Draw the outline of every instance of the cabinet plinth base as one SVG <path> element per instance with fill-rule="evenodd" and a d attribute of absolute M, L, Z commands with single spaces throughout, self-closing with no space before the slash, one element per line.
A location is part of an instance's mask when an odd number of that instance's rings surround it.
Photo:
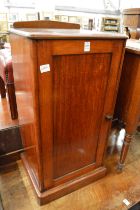
<path fill-rule="evenodd" d="M 46 204 L 54 200 L 72 192 L 95 181 L 105 176 L 106 174 L 106 169 L 104 166 L 100 167 L 93 171 L 89 173 L 87 173 L 70 181 L 64 183 L 56 187 L 54 187 L 50 189 L 43 192 L 40 192 L 37 185 L 29 165 L 24 154 L 22 154 L 21 157 L 28 174 L 30 178 L 32 184 L 37 196 L 38 202 L 41 206 L 42 205 Z"/>

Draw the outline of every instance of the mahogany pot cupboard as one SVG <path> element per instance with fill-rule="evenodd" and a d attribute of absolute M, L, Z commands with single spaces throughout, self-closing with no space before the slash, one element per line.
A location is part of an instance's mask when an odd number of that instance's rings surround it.
<path fill-rule="evenodd" d="M 13 62 L 17 102 L 19 117 L 20 130 L 25 151 L 22 155 L 22 159 L 29 175 L 37 195 L 39 203 L 44 204 L 71 192 L 106 175 L 106 168 L 103 163 L 103 159 L 109 130 L 111 125 L 111 118 L 113 114 L 125 48 L 126 39 L 125 35 L 106 33 L 97 33 L 75 29 L 55 29 L 21 28 L 19 29 L 11 29 L 11 33 L 10 37 L 12 48 Z"/>
<path fill-rule="evenodd" d="M 115 119 L 116 117 L 125 124 L 125 127 L 126 133 L 122 149 L 119 164 L 117 169 L 122 170 L 128 151 L 130 143 L 134 137 L 134 134 L 136 130 L 140 117 L 140 41 L 131 39 L 127 40 L 125 53 L 121 77 L 117 99 L 115 111 Z"/>

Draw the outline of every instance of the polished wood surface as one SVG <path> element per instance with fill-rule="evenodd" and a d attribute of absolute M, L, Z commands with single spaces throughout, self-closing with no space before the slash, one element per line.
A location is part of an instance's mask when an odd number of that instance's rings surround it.
<path fill-rule="evenodd" d="M 5 129 L 1 129 L 0 132 L 0 171 L 2 166 L 3 168 L 4 166 L 4 165 L 8 164 L 19 159 L 20 159 L 20 151 L 22 148 L 21 138 L 18 126 L 12 126 Z"/>
<path fill-rule="evenodd" d="M 124 9 L 123 11 L 123 14 L 127 14 L 132 15 L 130 14 L 135 15 L 140 14 L 140 8 L 132 8 L 128 9 Z"/>
<path fill-rule="evenodd" d="M 7 94 L 9 103 L 10 111 L 12 120 L 17 119 L 18 117 L 17 107 L 15 93 L 15 88 L 14 83 L 9 83 L 9 82 L 5 84 L 5 83 L 2 77 L 0 77 L 0 88 L 1 96 L 2 100 L 4 98 L 6 98 L 6 91 L 7 89 Z"/>
<path fill-rule="evenodd" d="M 109 129 L 112 122 L 106 119 L 106 115 L 113 115 L 117 91 L 123 58 L 126 37 L 117 35 L 110 38 L 106 35 L 101 37 L 94 35 L 93 37 L 88 33 L 84 36 L 90 38 L 90 48 L 89 52 L 84 52 L 84 43 L 88 41 L 78 34 L 78 40 L 68 40 L 70 33 L 70 29 L 67 37 L 65 31 L 58 31 L 62 34 L 60 40 L 58 35 L 53 35 L 53 31 L 49 31 L 55 39 L 50 41 L 44 29 L 45 39 L 38 39 L 38 35 L 35 34 L 36 39 L 31 39 L 11 33 L 11 38 L 14 73 L 16 88 L 18 110 L 19 114 L 19 122 L 21 126 L 21 132 L 24 146 L 26 151 L 22 154 L 22 159 L 30 177 L 38 198 L 40 204 L 47 203 L 55 199 L 71 192 L 83 186 L 104 176 L 107 170 L 103 165 L 103 158 Z M 41 74 L 40 67 L 45 64 L 49 64 L 50 70 Z M 71 37 L 73 38 L 73 30 L 71 30 Z M 19 48 L 19 45 L 24 47 Z"/>
<path fill-rule="evenodd" d="M 5 84 L 1 76 L 0 77 L 0 90 L 1 98 L 5 98 L 6 97 L 6 93 Z"/>
<path fill-rule="evenodd" d="M 121 41 L 119 47 L 118 42 L 114 41 L 110 41 L 92 40 L 91 43 L 91 49 L 90 53 L 95 53 L 92 55 L 96 56 L 96 53 L 101 53 L 107 54 L 106 56 L 113 51 L 112 56 L 110 67 L 112 69 L 110 77 L 108 84 L 106 98 L 110 98 L 110 101 L 107 100 L 104 109 L 102 119 L 102 124 L 100 132 L 100 137 L 99 135 L 100 140 L 98 144 L 96 164 L 95 166 L 91 165 L 87 166 L 87 167 L 73 173 L 53 182 L 53 169 L 52 167 L 53 163 L 53 159 L 52 155 L 53 147 L 52 142 L 54 141 L 49 141 L 49 139 L 53 139 L 52 135 L 52 131 L 53 127 L 52 128 L 51 116 L 53 115 L 52 104 L 52 97 L 50 97 L 52 93 L 53 88 L 51 86 L 51 81 L 54 81 L 53 76 L 51 72 L 49 72 L 45 75 L 39 73 L 40 83 L 40 104 L 43 104 L 40 117 L 41 117 L 41 124 L 42 140 L 44 147 L 42 148 L 44 156 L 43 158 L 49 161 L 49 165 L 47 166 L 44 160 L 44 167 L 45 185 L 46 187 L 54 184 L 57 185 L 60 183 L 64 182 L 63 180 L 67 181 L 80 175 L 91 170 L 95 167 L 102 165 L 102 157 L 104 152 L 105 142 L 101 141 L 101 139 L 106 139 L 106 133 L 108 130 L 110 123 L 109 121 L 105 120 L 105 114 L 113 112 L 113 106 L 115 98 L 112 94 L 117 94 L 112 92 L 112 88 L 115 88 L 118 83 L 118 79 L 116 78 L 118 74 L 118 70 L 121 66 L 116 60 L 120 59 L 123 54 L 122 48 L 124 43 Z M 60 41 L 58 42 L 56 41 L 48 43 L 45 41 L 38 41 L 39 49 L 39 66 L 44 63 L 50 63 L 50 66 L 53 66 L 53 57 L 55 61 L 55 55 L 60 55 L 69 54 L 69 56 L 75 54 L 75 55 L 79 54 L 83 54 L 83 41 Z M 46 152 L 49 144 L 50 149 L 48 154 Z M 67 76 L 71 77 L 70 76 L 70 70 Z M 54 57 L 51 56 L 51 53 L 53 53 Z M 45 107 L 48 107 L 47 112 Z M 46 84 L 46 86 L 43 85 Z M 106 64 L 101 64 L 104 65 Z M 46 148 L 45 146 L 46 143 Z M 108 61 L 108 57 L 107 58 Z"/>
<path fill-rule="evenodd" d="M 124 27 L 128 27 L 130 31 L 131 38 L 134 39 L 139 39 L 140 37 L 140 8 L 129 8 L 131 9 L 127 9 L 123 10 L 123 23 Z"/>
<path fill-rule="evenodd" d="M 46 205 L 40 207 L 37 203 L 36 199 L 25 170 L 21 162 L 7 167 L 0 171 L 0 188 L 3 205 L 5 210 L 13 209 L 13 205 L 15 210 L 20 210 L 18 209 L 27 210 L 89 210 L 127 210 L 130 206 L 139 201 L 140 195 L 140 172 L 140 137 L 136 135 L 134 144 L 131 145 L 129 155 L 128 153 L 127 163 L 125 169 L 122 173 L 116 173 L 116 169 L 114 166 L 118 160 L 119 156 L 119 153 L 115 152 L 111 155 L 107 155 L 105 162 L 107 166 L 108 170 L 107 176 L 98 181 L 91 184 L 74 192 L 56 200 Z M 127 199 L 131 203 L 128 207 L 123 203 L 123 199 Z M 117 149 L 122 150 L 118 141 L 116 152 Z"/>
<path fill-rule="evenodd" d="M 130 39 L 128 41 L 127 39 L 126 46 L 126 50 L 125 50 L 128 54 L 128 52 L 133 54 L 140 55 L 140 40 Z"/>
<path fill-rule="evenodd" d="M 40 140 L 39 131 L 39 117 L 38 108 L 39 110 L 38 101 L 38 88 L 37 83 L 38 85 L 37 78 L 37 64 L 35 61 L 37 60 L 36 47 L 36 43 L 34 43 L 30 40 L 22 37 L 16 36 L 11 37 L 12 43 L 13 65 L 14 71 L 14 75 L 16 91 L 16 95 L 17 103 L 19 118 L 20 130 L 22 138 L 23 146 L 27 149 L 26 153 L 26 157 L 28 160 L 32 169 L 34 178 L 36 182 L 36 184 L 41 191 L 42 187 L 42 170 L 40 162 L 41 153 L 40 155 L 40 145 L 39 138 Z M 19 48 L 19 46 L 24 46 L 23 48 Z"/>
<path fill-rule="evenodd" d="M 10 29 L 10 32 L 15 34 L 27 37 L 34 39 L 82 39 L 80 38 L 87 39 L 123 39 L 127 39 L 127 36 L 123 34 L 106 32 L 88 31 L 84 30 L 72 29 L 56 29 L 38 28 L 24 28 L 16 29 L 12 28 L 14 29 Z"/>
<path fill-rule="evenodd" d="M 133 139 L 133 135 L 137 127 L 140 115 L 140 47 L 136 40 L 131 41 L 131 39 L 127 44 L 126 49 L 123 66 L 119 89 L 116 106 L 116 116 L 126 124 L 125 128 L 126 130 L 126 134 L 120 159 L 120 168 L 124 163 L 126 158 L 130 143 Z M 134 47 L 133 45 L 134 42 Z"/>
<path fill-rule="evenodd" d="M 18 126 L 18 120 L 12 120 L 10 114 L 9 104 L 8 101 L 8 97 L 5 98 L 1 99 L 0 100 L 0 167 L 5 164 L 12 162 L 20 158 L 19 152 L 17 150 L 21 149 L 22 148 L 21 143 L 21 139 Z"/>
<path fill-rule="evenodd" d="M 131 27 L 137 27 L 135 28 L 140 27 L 139 19 L 139 15 L 124 15 L 123 18 L 123 22 L 124 26 Z"/>
<path fill-rule="evenodd" d="M 61 22 L 57 21 L 45 20 L 39 20 L 37 21 L 28 21 L 14 22 L 13 25 L 14 28 L 52 28 L 67 29 L 80 29 L 80 24 L 73 23 Z"/>
<path fill-rule="evenodd" d="M 111 54 L 96 54 L 94 55 L 76 55 L 56 56 L 54 59 L 54 82 L 55 80 L 54 93 L 55 96 L 54 101 L 54 162 L 54 178 L 60 177 L 75 170 L 86 166 L 91 164 L 94 165 L 96 161 L 96 156 L 98 140 L 98 136 L 100 131 L 102 112 L 104 104 L 111 59 Z"/>
<path fill-rule="evenodd" d="M 12 84 L 8 82 L 6 85 L 8 98 L 9 102 L 10 109 L 11 117 L 13 120 L 18 118 L 18 114 L 16 101 L 15 90 L 15 86 L 13 82 Z"/>
<path fill-rule="evenodd" d="M 2 99 L 0 97 L 0 130 L 10 128 L 8 127 L 17 126 L 18 124 L 18 120 L 16 119 L 17 120 L 12 120 L 11 117 L 9 107 L 8 99 L 7 97 Z"/>
<path fill-rule="evenodd" d="M 11 117 L 13 120 L 18 118 L 17 107 L 15 94 L 15 90 L 13 74 L 13 69 L 12 65 L 11 52 L 10 45 L 11 44 L 7 43 L 7 48 L 0 50 L 0 87 L 1 97 L 4 98 L 6 97 L 6 90 L 7 92 L 9 103 L 11 113 Z"/>

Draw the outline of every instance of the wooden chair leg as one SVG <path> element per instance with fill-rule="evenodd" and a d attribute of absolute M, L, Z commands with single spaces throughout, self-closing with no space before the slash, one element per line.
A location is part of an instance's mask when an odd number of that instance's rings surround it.
<path fill-rule="evenodd" d="M 5 98 L 6 97 L 6 93 L 5 84 L 1 76 L 0 79 L 0 88 L 1 98 Z"/>
<path fill-rule="evenodd" d="M 10 106 L 11 116 L 12 119 L 17 119 L 18 117 L 17 107 L 16 100 L 15 91 L 15 87 L 13 83 L 5 85 L 7 86 L 7 91 L 9 103 Z"/>
<path fill-rule="evenodd" d="M 132 141 L 133 135 L 127 134 L 126 133 L 123 145 L 121 152 L 120 159 L 118 165 L 118 171 L 122 171 L 124 167 L 124 163 L 126 159 L 130 145 L 131 141 Z"/>

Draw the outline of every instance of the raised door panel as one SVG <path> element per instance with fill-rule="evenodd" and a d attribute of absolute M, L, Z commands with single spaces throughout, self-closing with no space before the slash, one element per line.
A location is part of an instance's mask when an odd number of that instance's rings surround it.
<path fill-rule="evenodd" d="M 96 154 L 101 123 L 105 97 L 106 93 L 106 89 L 111 60 L 111 53 L 107 53 L 105 54 L 96 54 L 76 55 L 72 55 L 54 56 L 53 61 L 54 66 L 53 70 L 54 78 L 54 124 L 53 133 L 54 131 L 53 146 L 53 158 L 54 178 L 57 178 L 86 166 L 96 163 Z"/>

